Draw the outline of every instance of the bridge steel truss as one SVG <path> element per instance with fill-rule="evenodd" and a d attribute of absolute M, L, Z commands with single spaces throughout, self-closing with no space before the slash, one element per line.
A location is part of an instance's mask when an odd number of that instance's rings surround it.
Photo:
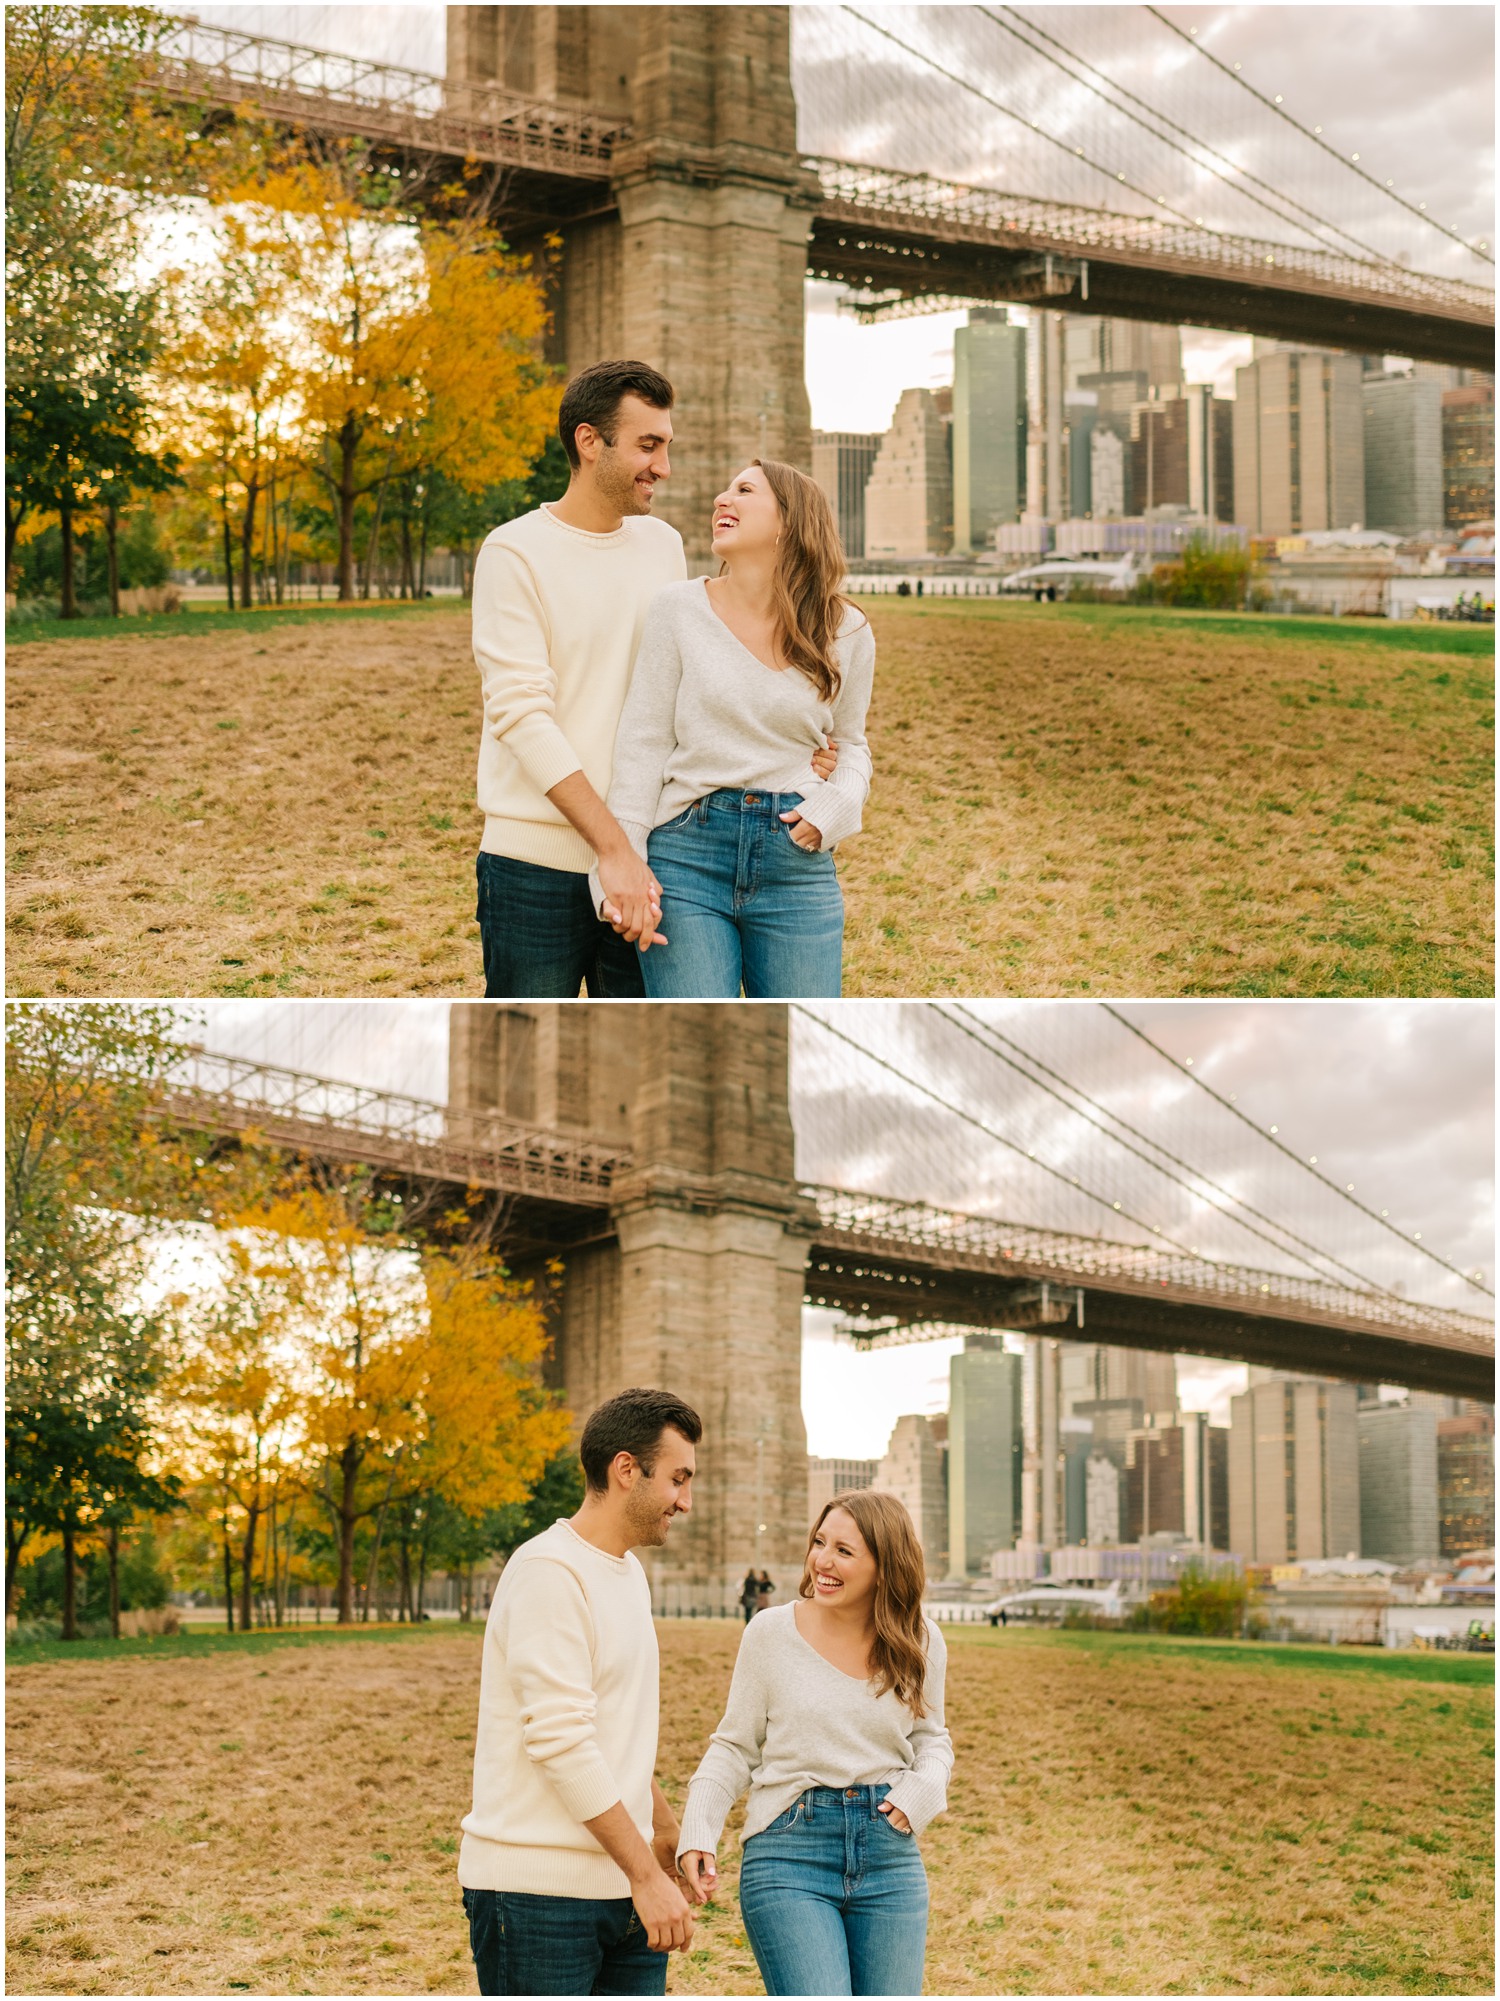
<path fill-rule="evenodd" d="M 810 1184 L 799 1190 L 810 1212 L 805 1301 L 840 1310 L 854 1339 L 866 1345 L 930 1338 L 962 1328 L 1050 1331 L 1075 1339 L 1204 1355 L 1493 1399 L 1495 1351 L 1494 1326 L 1473 1316 L 1383 1294 L 1111 1240 L 1059 1233 L 884 1196 Z M 481 1112 L 450 1116 L 444 1105 L 243 1059 L 196 1050 L 173 1075 L 162 1110 L 175 1123 L 234 1141 L 261 1141 L 318 1159 L 372 1167 L 386 1185 L 438 1194 L 437 1210 L 475 1190 L 509 1198 L 501 1227 L 505 1248 L 529 1253 L 611 1238 L 611 1191 L 632 1166 L 630 1152 Z"/>
<path fill-rule="evenodd" d="M 947 182 L 925 175 L 811 155 L 800 162 L 821 191 L 811 221 L 807 275 L 843 282 L 866 296 L 855 308 L 870 317 L 978 300 L 1006 301 L 1129 319 L 1193 324 L 1483 368 L 1493 367 L 1494 293 L 1478 286 L 1321 250 L 1216 233 L 1162 217 L 1122 214 Z M 185 99 L 225 112 L 248 112 L 301 130 L 369 139 L 378 156 L 399 165 L 440 166 L 451 181 L 480 166 L 502 171 L 494 206 L 528 224 L 613 211 L 612 163 L 631 136 L 627 124 L 581 105 L 556 104 L 473 82 L 451 86 L 437 76 L 183 19 L 158 62 L 157 79 Z"/>

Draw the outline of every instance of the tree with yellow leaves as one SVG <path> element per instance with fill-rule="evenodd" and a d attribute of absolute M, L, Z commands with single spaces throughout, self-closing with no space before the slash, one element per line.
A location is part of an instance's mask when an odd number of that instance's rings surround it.
<path fill-rule="evenodd" d="M 356 1535 L 363 1523 L 371 1527 L 370 1581 L 377 1575 L 384 1525 L 390 1508 L 420 1493 L 440 1493 L 465 1509 L 493 1507 L 524 1499 L 567 1438 L 567 1418 L 537 1379 L 547 1337 L 540 1305 L 489 1254 L 470 1245 L 441 1248 L 415 1237 L 361 1176 L 341 1178 L 307 1172 L 259 1210 L 240 1219 L 248 1246 L 245 1274 L 274 1307 L 288 1336 L 286 1371 L 297 1392 L 302 1483 L 326 1513 L 338 1548 L 337 1620 L 354 1620 Z"/>
<path fill-rule="evenodd" d="M 543 289 L 528 260 L 511 256 L 492 230 L 471 216 L 449 222 L 417 221 L 396 207 L 391 181 L 372 170 L 360 144 L 338 141 L 308 155 L 268 154 L 255 177 L 225 191 L 245 216 L 247 254 L 274 269 L 285 356 L 296 366 L 299 456 L 329 494 L 338 524 L 338 595 L 355 596 L 355 524 L 360 501 L 372 505 L 368 548 L 377 547 L 383 495 L 390 482 L 440 468 L 468 492 L 524 476 L 542 449 L 555 417 L 560 388 L 539 347 L 548 320 Z"/>

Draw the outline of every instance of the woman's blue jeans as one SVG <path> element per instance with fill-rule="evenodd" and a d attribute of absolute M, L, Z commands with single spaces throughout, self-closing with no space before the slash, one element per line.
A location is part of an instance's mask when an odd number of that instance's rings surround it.
<path fill-rule="evenodd" d="M 769 1995 L 920 1995 L 922 1986 L 928 1906 L 927 1877 L 915 1837 L 899 1833 L 877 1809 L 889 1789 L 883 1785 L 807 1791 L 793 1806 L 745 1844 L 738 1890 L 747 1935 Z"/>
<path fill-rule="evenodd" d="M 650 998 L 693 999 L 737 998 L 742 990 L 751 999 L 839 997 L 844 911 L 832 854 L 800 848 L 779 815 L 800 805 L 800 795 L 717 790 L 650 835 L 647 858 L 663 889 L 660 928 L 670 942 L 640 955 L 646 991 Z"/>

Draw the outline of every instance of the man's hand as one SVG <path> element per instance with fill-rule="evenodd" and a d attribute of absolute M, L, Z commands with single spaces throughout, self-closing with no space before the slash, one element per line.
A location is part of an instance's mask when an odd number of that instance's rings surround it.
<path fill-rule="evenodd" d="M 694 1903 L 703 1903 L 711 1899 L 717 1887 L 717 1872 L 714 1857 L 704 1851 L 688 1850 L 683 1853 L 678 1866 L 688 1889 L 688 1894 Z"/>
<path fill-rule="evenodd" d="M 655 928 L 661 913 L 661 888 L 648 866 L 627 842 L 599 854 L 599 879 L 604 892 L 602 915 L 625 940 L 638 943 L 642 953 L 654 943 L 666 944 L 668 939 Z"/>
<path fill-rule="evenodd" d="M 632 1902 L 646 1932 L 649 1946 L 658 1951 L 685 1950 L 690 1943 L 695 1919 L 683 1891 L 661 1869 L 653 1856 L 650 1869 L 631 1881 Z"/>
<path fill-rule="evenodd" d="M 822 836 L 819 829 L 803 818 L 800 810 L 794 809 L 779 816 L 782 822 L 788 823 L 791 837 L 800 847 L 810 851 L 817 851 L 821 848 Z"/>
<path fill-rule="evenodd" d="M 838 748 L 835 740 L 830 737 L 826 747 L 821 747 L 814 752 L 811 760 L 812 768 L 816 776 L 824 780 L 830 778 L 837 766 L 838 758 Z"/>

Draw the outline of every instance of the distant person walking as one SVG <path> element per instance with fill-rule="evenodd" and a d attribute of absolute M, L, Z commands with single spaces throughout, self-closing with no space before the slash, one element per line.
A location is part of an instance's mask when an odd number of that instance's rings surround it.
<path fill-rule="evenodd" d="M 745 1623 L 748 1624 L 759 1605 L 759 1581 L 754 1569 L 748 1569 L 742 1584 L 740 1599 Z"/>
<path fill-rule="evenodd" d="M 922 1987 L 928 1905 L 927 1878 L 915 1838 L 945 1805 L 954 1752 L 942 1715 L 946 1652 L 941 1632 L 921 1611 L 925 1572 L 920 1542 L 906 1508 L 892 1495 L 861 1489 L 834 1497 L 814 1523 L 797 1600 L 753 1620 L 742 1637 L 725 1713 L 689 1786 L 679 1842 L 680 1867 L 693 1895 L 711 1895 L 717 1882 L 716 1852 L 728 1812 L 749 1784 L 739 1899 L 747 1935 L 769 1995 L 918 1995 Z"/>
<path fill-rule="evenodd" d="M 665 1545 L 673 1519 L 689 1511 L 701 1420 L 685 1402 L 663 1389 L 631 1389 L 598 1407 L 584 1427 L 579 1449 L 588 1488 L 579 1511 L 520 1546 L 504 1566 L 488 1619 L 483 1647 L 472 1809 L 464 1819 L 458 1871 L 481 1995 L 664 1994 L 668 1950 L 686 1948 L 694 1930 L 689 1898 L 676 1875 L 677 1824 L 654 1776 L 659 1728 L 659 1660 L 647 1578 L 634 1549 Z"/>

